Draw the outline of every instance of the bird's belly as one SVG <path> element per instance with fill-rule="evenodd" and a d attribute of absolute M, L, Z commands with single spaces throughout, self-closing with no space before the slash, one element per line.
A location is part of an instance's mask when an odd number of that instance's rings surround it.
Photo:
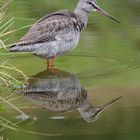
<path fill-rule="evenodd" d="M 72 38 L 74 39 L 68 40 L 64 40 L 60 41 L 57 47 L 57 56 L 63 55 L 64 54 L 74 49 L 74 47 L 75 49 L 78 44 L 79 40 L 79 35 L 76 35 Z"/>
<path fill-rule="evenodd" d="M 78 33 L 77 35 L 75 34 L 72 39 L 68 40 L 64 39 L 60 38 L 62 39 L 53 42 L 47 43 L 45 43 L 37 44 L 36 48 L 35 46 L 33 47 L 38 49 L 35 49 L 35 55 L 39 56 L 43 58 L 49 58 L 62 55 L 74 49 L 77 45 L 79 41 L 79 37 L 80 37 Z"/>

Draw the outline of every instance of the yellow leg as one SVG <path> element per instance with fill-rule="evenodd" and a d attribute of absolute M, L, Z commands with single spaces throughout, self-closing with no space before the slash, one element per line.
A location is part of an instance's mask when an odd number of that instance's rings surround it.
<path fill-rule="evenodd" d="M 54 57 L 47 60 L 47 69 L 50 70 L 54 70 L 55 62 L 55 58 Z"/>

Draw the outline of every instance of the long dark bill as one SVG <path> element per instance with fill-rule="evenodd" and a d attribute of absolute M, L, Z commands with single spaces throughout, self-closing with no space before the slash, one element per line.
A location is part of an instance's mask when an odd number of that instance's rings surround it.
<path fill-rule="evenodd" d="M 96 10 L 97 12 L 103 14 L 103 15 L 108 17 L 113 20 L 119 23 L 120 23 L 120 21 L 111 15 L 109 14 L 105 11 L 99 7 L 97 7 Z"/>

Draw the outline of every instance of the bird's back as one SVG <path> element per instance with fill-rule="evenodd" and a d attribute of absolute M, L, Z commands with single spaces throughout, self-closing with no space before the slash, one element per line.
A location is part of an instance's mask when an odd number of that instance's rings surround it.
<path fill-rule="evenodd" d="M 36 44 L 41 44 L 45 43 L 50 45 L 47 45 L 52 49 L 54 44 L 58 42 L 58 40 L 62 40 L 66 41 L 66 43 L 70 41 L 75 39 L 76 33 L 80 33 L 84 28 L 84 23 L 82 23 L 79 16 L 74 13 L 67 10 L 63 10 L 54 13 L 48 14 L 50 15 L 45 16 L 38 21 L 33 25 L 25 36 L 21 38 L 19 42 L 15 46 L 10 49 L 12 51 L 31 51 L 31 52 L 35 51 L 38 47 Z M 42 46 L 38 46 L 40 47 L 44 48 Z M 47 51 L 49 51 L 48 49 Z M 53 44 L 50 44 L 51 43 Z"/>

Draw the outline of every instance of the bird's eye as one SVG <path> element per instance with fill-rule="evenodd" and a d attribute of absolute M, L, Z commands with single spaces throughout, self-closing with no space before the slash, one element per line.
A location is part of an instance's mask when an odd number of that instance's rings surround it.
<path fill-rule="evenodd" d="M 92 2 L 88 2 L 89 5 L 93 5 L 93 3 Z"/>
<path fill-rule="evenodd" d="M 96 10 L 97 8 L 96 4 L 95 4 L 91 2 L 87 2 L 88 4 L 93 6 Z"/>

